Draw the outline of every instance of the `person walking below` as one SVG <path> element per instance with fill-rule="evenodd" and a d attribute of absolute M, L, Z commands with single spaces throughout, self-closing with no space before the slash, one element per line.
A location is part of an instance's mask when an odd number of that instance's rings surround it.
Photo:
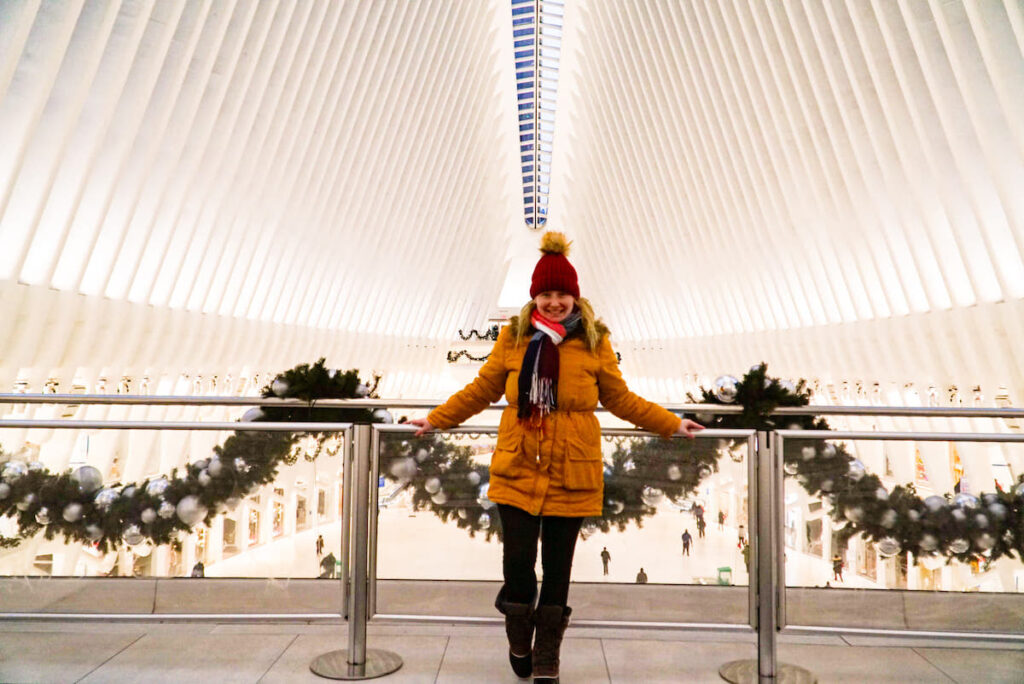
<path fill-rule="evenodd" d="M 603 548 L 600 555 L 602 561 L 603 567 L 603 575 L 606 576 L 609 574 L 609 564 L 611 557 L 610 553 L 605 546 Z"/>
<path fill-rule="evenodd" d="M 844 561 L 840 555 L 837 553 L 832 557 L 833 575 L 833 579 L 839 581 L 843 581 L 842 573 L 844 565 Z"/>
<path fill-rule="evenodd" d="M 718 513 L 718 530 L 721 531 L 724 529 L 724 525 L 726 518 L 725 512 L 720 510 Z"/>
<path fill-rule="evenodd" d="M 641 567 L 636 577 L 635 583 L 640 584 L 648 584 L 648 577 L 643 568 Z"/>
<path fill-rule="evenodd" d="M 704 518 L 700 517 L 697 521 L 697 526 L 698 534 L 699 538 L 705 538 L 706 523 Z"/>
<path fill-rule="evenodd" d="M 323 554 L 324 544 L 324 540 L 322 535 L 318 535 L 315 544 L 317 558 Z"/>
<path fill-rule="evenodd" d="M 688 556 L 690 555 L 690 548 L 692 541 L 692 536 L 686 529 L 681 536 L 682 546 L 682 554 Z"/>
<path fill-rule="evenodd" d="M 689 437 L 703 426 L 677 416 L 631 392 L 622 378 L 607 328 L 597 318 L 589 302 L 581 297 L 577 274 L 568 259 L 569 243 L 561 233 L 548 232 L 541 238 L 541 256 L 532 274 L 529 303 L 503 328 L 476 379 L 423 419 L 408 421 L 419 428 L 416 434 L 455 427 L 506 395 L 508 403 L 501 416 L 496 447 L 491 460 L 488 498 L 497 504 L 503 531 L 503 583 L 494 605 L 504 615 L 512 670 L 521 677 L 533 675 L 535 684 L 558 683 L 560 646 L 572 612 L 567 602 L 574 551 L 583 517 L 603 514 L 603 466 L 599 423 L 594 413 L 599 403 L 614 415 L 666 438 L 676 433 Z M 540 540 L 543 578 L 538 597 L 535 564 Z"/>

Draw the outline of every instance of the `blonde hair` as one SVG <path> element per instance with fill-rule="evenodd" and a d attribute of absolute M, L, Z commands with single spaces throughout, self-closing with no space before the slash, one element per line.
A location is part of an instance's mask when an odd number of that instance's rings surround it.
<path fill-rule="evenodd" d="M 596 350 L 601 339 L 602 333 L 606 328 L 597 320 L 592 306 L 586 298 L 576 298 L 575 303 L 581 314 L 581 321 L 583 333 L 583 340 L 588 350 L 592 352 Z M 517 318 L 517 322 L 513 327 L 515 334 L 515 342 L 517 346 L 522 344 L 530 324 L 532 314 L 536 308 L 536 301 L 531 299 L 521 310 Z"/>

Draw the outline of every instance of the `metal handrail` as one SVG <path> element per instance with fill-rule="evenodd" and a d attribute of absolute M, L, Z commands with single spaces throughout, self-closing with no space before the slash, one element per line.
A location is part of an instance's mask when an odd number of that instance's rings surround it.
<path fill-rule="evenodd" d="M 192 430 L 217 431 L 245 431 L 310 432 L 330 432 L 348 430 L 352 423 L 316 422 L 218 422 L 156 421 L 24 419 L 0 419 L 0 429 L 7 428 L 78 429 Z"/>
<path fill-rule="evenodd" d="M 156 395 L 54 394 L 0 393 L 0 404 L 69 405 L 103 405 L 208 406 L 299 407 L 306 408 L 312 405 L 320 408 L 385 409 L 433 409 L 445 402 L 433 399 L 320 399 L 310 402 L 298 399 L 284 399 L 259 397 Z M 737 414 L 742 412 L 741 406 L 711 404 L 660 404 L 669 410 L 718 414 Z M 489 406 L 483 410 L 504 410 L 508 404 L 499 402 Z M 608 411 L 604 407 L 598 406 L 596 411 Z"/>
<path fill-rule="evenodd" d="M 783 438 L 838 440 L 866 440 L 956 442 L 993 442 L 1024 443 L 1024 434 L 1009 433 L 945 432 L 931 432 L 897 431 L 890 432 L 876 431 L 842 431 L 820 430 L 778 430 L 774 433 Z"/>
<path fill-rule="evenodd" d="M 176 395 L 141 395 L 0 393 L 0 404 L 69 405 L 236 406 L 309 407 L 311 403 L 303 400 L 256 397 Z M 976 407 L 936 407 L 810 405 L 798 407 L 778 407 L 770 414 L 778 416 L 805 416 L 809 415 L 913 417 L 947 417 L 1024 419 L 1024 408 Z M 312 402 L 315 407 L 366 409 L 386 408 L 391 409 L 433 409 L 444 403 L 435 399 L 320 399 Z M 663 408 L 675 411 L 721 415 L 742 413 L 742 406 L 735 405 L 679 403 L 662 403 Z M 484 410 L 501 410 L 508 406 L 504 403 L 496 403 Z M 600 406 L 596 410 L 607 411 Z"/>

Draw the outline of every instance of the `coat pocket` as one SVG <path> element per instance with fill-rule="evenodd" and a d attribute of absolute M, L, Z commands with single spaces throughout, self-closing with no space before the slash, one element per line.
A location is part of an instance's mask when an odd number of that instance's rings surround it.
<path fill-rule="evenodd" d="M 595 490 L 600 489 L 603 483 L 603 463 L 600 445 L 594 446 L 583 444 L 571 444 L 568 451 L 564 466 L 563 485 L 566 490 Z"/>
<path fill-rule="evenodd" d="M 507 478 L 521 477 L 524 473 L 524 465 L 522 461 L 522 447 L 523 433 L 514 429 L 499 433 L 495 450 L 491 459 L 490 470 L 491 474 Z"/>

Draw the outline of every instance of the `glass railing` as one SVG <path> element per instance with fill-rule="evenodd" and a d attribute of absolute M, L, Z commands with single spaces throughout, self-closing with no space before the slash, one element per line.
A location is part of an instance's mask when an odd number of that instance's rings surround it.
<path fill-rule="evenodd" d="M 751 605 L 748 579 L 750 512 L 754 431 L 706 431 L 693 440 L 665 440 L 637 430 L 603 430 L 604 515 L 585 520 L 575 551 L 571 597 L 579 622 L 750 627 Z M 443 616 L 473 618 L 494 617 L 493 602 L 501 583 L 501 522 L 496 505 L 488 497 L 490 460 L 495 448 L 496 428 L 469 428 L 416 438 L 402 425 L 375 426 L 379 444 L 375 579 L 376 597 L 370 604 L 380 617 Z M 716 605 L 713 612 L 696 596 L 704 596 Z"/>
<path fill-rule="evenodd" d="M 3 467 L 1 498 L 24 501 L 38 532 L 0 553 L 0 615 L 155 615 L 159 616 L 276 615 L 340 616 L 343 610 L 338 583 L 320 580 L 340 577 L 347 562 L 342 523 L 347 519 L 344 472 L 352 451 L 349 424 L 330 423 L 86 421 L 35 419 L 0 421 L 0 443 L 10 459 Z M 0 520 L 0 535 L 14 540 L 20 527 L 12 516 Z M 77 485 L 68 490 L 60 472 L 71 472 Z M 279 457 L 276 468 L 263 465 Z M 20 515 L 23 509 L 17 504 L 11 514 Z M 153 535 L 165 543 L 153 544 Z"/>
<path fill-rule="evenodd" d="M 963 638 L 1024 644 L 1024 569 L 1019 554 L 1024 493 L 1018 481 L 1024 466 L 1024 435 L 1009 432 L 704 431 L 696 440 L 663 440 L 638 430 L 603 429 L 604 515 L 585 521 L 576 550 L 570 599 L 576 625 L 660 627 L 730 631 L 753 648 L 755 634 L 762 674 L 775 671 L 776 638 L 810 633 L 861 636 Z M 365 620 L 499 621 L 491 606 L 501 580 L 500 518 L 487 493 L 496 428 L 472 426 L 414 439 L 410 426 L 333 424 L 134 421 L 123 405 L 96 420 L 68 420 L 90 404 L 139 404 L 129 411 L 146 411 L 146 398 L 2 395 L 0 404 L 41 405 L 0 421 L 0 444 L 16 460 L 50 463 L 53 471 L 98 465 L 119 480 L 115 501 L 126 484 L 166 476 L 183 457 L 209 471 L 209 457 L 233 432 L 287 435 L 289 457 L 273 480 L 223 501 L 224 509 L 154 548 L 124 529 L 109 549 L 45 538 L 46 529 L 0 554 L 0 618 L 55 616 L 209 617 L 334 619 L 356 614 L 353 648 L 365 647 Z M 807 407 L 779 410 L 778 415 L 827 413 L 853 423 L 853 415 L 1021 419 L 1024 412 L 1003 409 L 913 409 L 877 407 Z M 258 399 L 161 397 L 156 405 L 251 405 L 288 403 Z M 430 402 L 336 401 L 353 408 L 428 408 Z M 148 457 L 115 464 L 111 459 L 142 452 Z M 0 532 L 10 537 L 17 528 L 5 519 Z M 738 407 L 699 407 L 704 411 L 736 412 Z M 74 408 L 46 415 L 46 404 Z M 203 578 L 191 576 L 201 562 Z"/>
<path fill-rule="evenodd" d="M 785 588 L 781 613 L 787 629 L 881 630 L 975 634 L 995 633 L 1024 634 L 1024 562 L 1010 551 L 1020 531 L 1020 498 L 1012 475 L 1024 462 L 1024 436 L 1011 434 L 956 433 L 816 432 L 783 431 L 777 435 L 776 466 L 780 457 L 787 476 L 779 494 L 782 544 L 785 550 L 783 574 Z"/>

